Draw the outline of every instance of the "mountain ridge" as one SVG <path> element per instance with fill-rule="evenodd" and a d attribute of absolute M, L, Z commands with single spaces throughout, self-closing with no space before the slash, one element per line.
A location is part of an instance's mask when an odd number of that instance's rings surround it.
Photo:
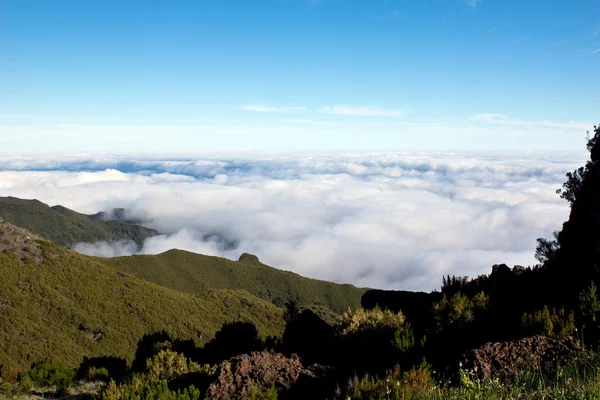
<path fill-rule="evenodd" d="M 140 248 L 146 238 L 157 235 L 158 231 L 135 224 L 117 220 L 102 220 L 97 217 L 98 214 L 88 215 L 76 212 L 60 205 L 50 206 L 36 199 L 22 199 L 14 197 L 0 197 L 0 216 L 7 222 L 26 229 L 64 247 L 70 248 L 78 242 L 85 242 L 133 240 Z"/>
<path fill-rule="evenodd" d="M 222 289 L 243 289 L 260 298 L 270 301 L 277 306 L 283 307 L 291 301 L 301 306 L 322 306 L 339 313 L 346 311 L 349 307 L 355 309 L 361 306 L 361 297 L 368 289 L 355 287 L 349 284 L 341 284 L 304 277 L 294 272 L 281 270 L 264 264 L 257 259 L 252 261 L 245 259 L 234 261 L 225 258 L 204 255 L 177 249 L 172 249 L 156 255 L 137 255 L 100 259 L 101 262 L 123 272 L 130 273 L 144 279 L 175 290 L 190 293 L 200 293 L 206 290 L 217 288 Z"/>

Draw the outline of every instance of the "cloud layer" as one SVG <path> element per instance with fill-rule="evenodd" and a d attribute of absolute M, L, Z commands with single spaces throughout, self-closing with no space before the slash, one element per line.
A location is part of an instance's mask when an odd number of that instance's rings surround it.
<path fill-rule="evenodd" d="M 162 158 L 113 156 L 11 157 L 0 158 L 0 194 L 26 198 L 37 198 L 52 205 L 61 204 L 81 212 L 92 213 L 117 207 L 126 207 L 130 217 L 141 219 L 164 234 L 147 240 L 140 252 L 157 253 L 176 248 L 235 259 L 243 252 L 257 254 L 264 263 L 312 277 L 372 287 L 417 290 L 429 290 L 440 286 L 442 275 L 450 274 L 474 276 L 489 272 L 493 263 L 533 265 L 536 237 L 549 237 L 568 216 L 568 205 L 555 194 L 566 173 L 585 162 L 585 155 L 569 153 L 472 154 L 414 153 L 365 153 L 325 155 L 273 154 L 220 157 L 178 157 Z M 110 256 L 130 254 L 136 251 L 135 244 L 119 243 L 80 244 L 74 249 L 87 254 Z"/>

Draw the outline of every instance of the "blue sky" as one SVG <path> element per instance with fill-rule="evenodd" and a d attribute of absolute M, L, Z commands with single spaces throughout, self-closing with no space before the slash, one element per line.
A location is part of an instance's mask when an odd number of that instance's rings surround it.
<path fill-rule="evenodd" d="M 241 150 L 364 150 L 429 149 L 439 150 L 583 149 L 585 132 L 600 121 L 600 3 L 596 0 L 561 1 L 465 0 L 394 1 L 390 0 L 166 1 L 66 1 L 3 0 L 0 4 L 0 152 L 19 153 L 48 151 L 193 152 Z"/>

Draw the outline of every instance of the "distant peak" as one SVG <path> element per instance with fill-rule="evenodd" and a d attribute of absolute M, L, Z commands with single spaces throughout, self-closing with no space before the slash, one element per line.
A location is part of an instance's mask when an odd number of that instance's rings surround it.
<path fill-rule="evenodd" d="M 258 263 L 260 262 L 258 257 L 255 255 L 247 253 L 243 253 L 239 258 L 239 260 L 237 261 L 246 262 Z"/>

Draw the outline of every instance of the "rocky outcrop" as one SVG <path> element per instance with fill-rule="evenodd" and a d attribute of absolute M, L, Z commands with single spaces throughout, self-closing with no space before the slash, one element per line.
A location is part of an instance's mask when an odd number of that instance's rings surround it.
<path fill-rule="evenodd" d="M 24 229 L 2 221 L 0 224 L 0 253 L 11 253 L 21 260 L 24 260 L 29 257 L 37 261 L 43 261 L 43 253 L 38 242 L 42 238 Z"/>
<path fill-rule="evenodd" d="M 257 387 L 268 388 L 273 385 L 281 392 L 297 391 L 297 385 L 304 385 L 308 382 L 315 381 L 327 373 L 327 368 L 318 366 L 304 367 L 296 355 L 289 358 L 281 354 L 265 352 L 253 352 L 253 353 L 237 356 L 221 363 L 218 368 L 216 381 L 210 385 L 206 393 L 206 397 L 212 400 L 238 400 L 247 399 L 252 389 Z"/>
<path fill-rule="evenodd" d="M 243 262 L 254 263 L 258 263 L 260 262 L 258 257 L 255 255 L 247 253 L 244 253 L 240 256 L 238 261 Z"/>
<path fill-rule="evenodd" d="M 504 379 L 510 378 L 520 371 L 526 368 L 539 368 L 544 374 L 551 375 L 558 366 L 563 366 L 578 358 L 586 355 L 586 351 L 578 340 L 570 336 L 566 336 L 559 339 L 553 339 L 542 336 L 535 336 L 518 340 L 494 343 L 488 343 L 477 349 L 470 351 L 463 356 L 463 367 L 469 369 L 475 369 L 480 378 L 485 379 L 499 378 Z"/>

